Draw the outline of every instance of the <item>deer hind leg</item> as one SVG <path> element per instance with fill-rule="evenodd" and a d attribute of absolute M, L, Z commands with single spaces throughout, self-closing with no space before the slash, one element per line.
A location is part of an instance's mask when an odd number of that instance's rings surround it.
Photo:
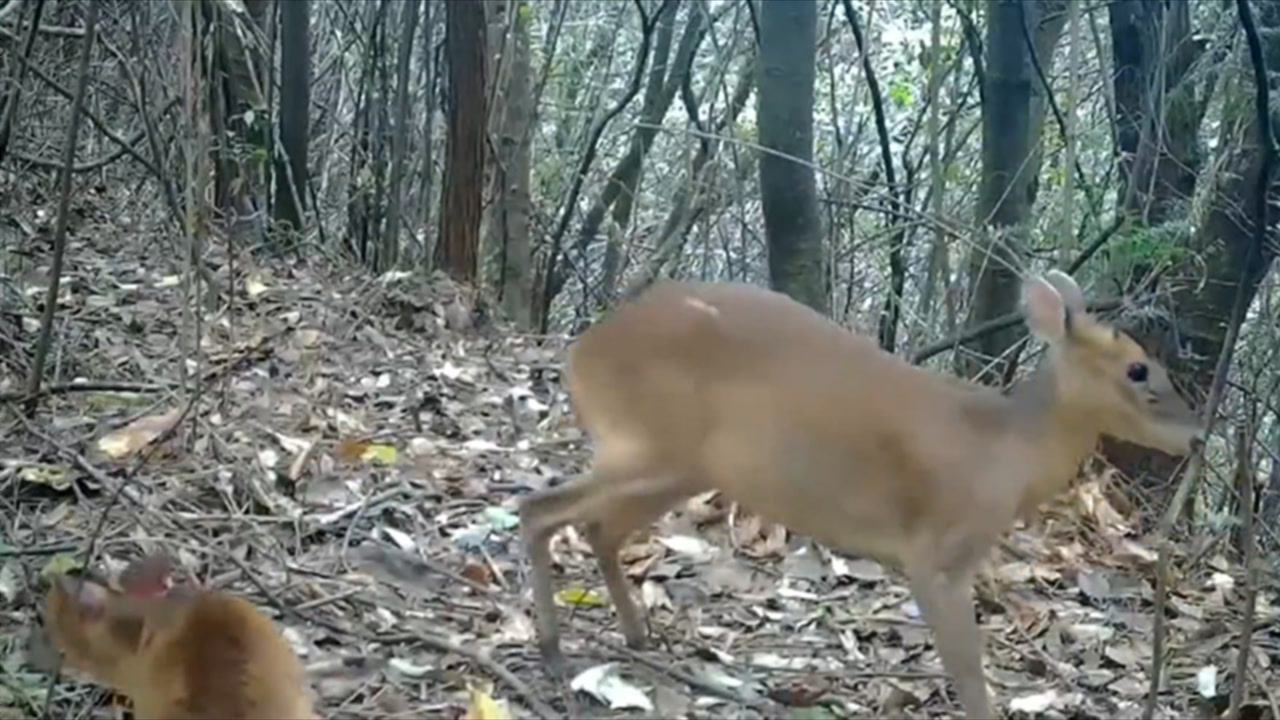
<path fill-rule="evenodd" d="M 983 638 L 974 616 L 974 606 L 972 596 L 973 571 L 940 572 L 935 568 L 912 570 L 908 571 L 910 587 L 925 620 L 934 630 L 935 644 L 945 669 L 955 685 L 965 715 L 972 720 L 997 717 L 992 707 L 983 669 Z"/>
<path fill-rule="evenodd" d="M 627 588 L 616 556 L 619 546 L 641 515 L 634 509 L 653 506 L 655 493 L 663 494 L 664 483 L 651 480 L 641 465 L 597 464 L 590 472 L 579 475 L 560 485 L 544 489 L 525 497 L 519 508 L 523 541 L 530 561 L 539 649 L 549 667 L 556 673 L 564 667 L 564 660 L 560 644 L 551 579 L 550 539 L 559 528 L 574 522 L 584 522 L 597 528 L 588 537 L 606 580 L 612 598 L 619 608 L 620 622 L 639 626 L 638 614 L 627 593 L 618 593 L 614 588 Z"/>
<path fill-rule="evenodd" d="M 602 510 L 601 517 L 586 526 L 586 538 L 591 546 L 615 609 L 627 644 L 634 649 L 645 649 L 648 643 L 641 614 L 631 596 L 629 583 L 625 577 L 619 558 L 619 552 L 624 542 L 631 533 L 648 525 L 679 501 L 690 494 L 682 481 L 677 479 L 667 481 L 653 480 L 649 493 L 638 496 L 615 498 L 607 509 Z"/>

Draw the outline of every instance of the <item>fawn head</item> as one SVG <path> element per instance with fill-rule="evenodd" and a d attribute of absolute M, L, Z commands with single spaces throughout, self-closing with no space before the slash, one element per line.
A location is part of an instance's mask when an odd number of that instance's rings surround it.
<path fill-rule="evenodd" d="M 1023 284 L 1023 301 L 1030 330 L 1049 345 L 1049 359 L 1058 397 L 1083 420 L 1109 436 L 1176 455 L 1189 454 L 1203 439 L 1203 424 L 1174 386 L 1165 367 L 1149 355 L 1130 335 L 1089 315 L 1081 289 L 1070 276 L 1054 269 L 1042 277 L 1028 278 Z"/>
<path fill-rule="evenodd" d="M 53 577 L 46 601 L 45 630 L 52 646 L 63 655 L 68 666 L 90 674 L 104 682 L 113 683 L 124 667 L 137 656 L 148 623 L 167 616 L 174 602 L 168 598 L 170 574 L 168 561 L 158 555 L 137 560 L 120 575 L 121 589 L 116 589 L 91 574 L 60 574 Z"/>

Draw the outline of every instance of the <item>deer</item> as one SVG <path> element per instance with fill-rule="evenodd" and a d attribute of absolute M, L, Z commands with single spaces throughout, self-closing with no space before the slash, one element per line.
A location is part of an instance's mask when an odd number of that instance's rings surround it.
<path fill-rule="evenodd" d="M 215 589 L 173 583 L 172 561 L 161 553 L 138 558 L 120 573 L 118 590 L 93 574 L 60 573 L 52 577 L 45 608 L 45 644 L 65 658 L 66 665 L 81 675 L 130 696 L 137 720 L 191 720 L 214 718 L 237 720 L 317 720 L 302 664 L 276 625 L 248 600 Z"/>
<path fill-rule="evenodd" d="M 1047 348 L 1037 370 L 1007 393 L 911 364 L 785 294 L 749 284 L 659 281 L 586 330 L 569 347 L 563 379 L 573 414 L 593 445 L 589 470 L 524 496 L 518 504 L 522 542 L 529 562 L 538 649 L 549 672 L 560 676 L 564 668 L 551 581 L 550 540 L 562 526 L 581 523 L 629 648 L 646 649 L 646 633 L 617 556 L 624 541 L 685 499 L 714 490 L 739 506 L 840 552 L 866 557 L 902 571 L 967 718 L 996 718 L 983 669 L 983 636 L 974 616 L 973 587 L 978 566 L 1018 518 L 1029 519 L 1041 504 L 1065 491 L 1102 434 L 1181 457 L 1201 448 L 1205 424 L 1173 385 L 1167 370 L 1129 334 L 1089 313 L 1083 293 L 1071 275 L 1054 270 L 1022 279 L 1021 302 L 1026 326 Z"/>

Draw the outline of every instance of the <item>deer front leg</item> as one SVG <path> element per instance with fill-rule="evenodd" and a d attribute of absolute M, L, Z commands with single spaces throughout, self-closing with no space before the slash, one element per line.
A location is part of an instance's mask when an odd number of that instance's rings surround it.
<path fill-rule="evenodd" d="M 946 573 L 931 569 L 910 573 L 910 587 L 925 620 L 935 632 L 935 644 L 945 669 L 954 682 L 965 715 L 971 720 L 996 718 L 987 689 L 983 668 L 983 638 L 974 616 L 971 572 Z"/>

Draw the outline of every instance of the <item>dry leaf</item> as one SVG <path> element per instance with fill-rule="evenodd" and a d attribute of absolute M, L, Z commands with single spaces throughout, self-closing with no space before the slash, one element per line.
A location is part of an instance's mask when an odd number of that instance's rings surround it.
<path fill-rule="evenodd" d="M 162 414 L 142 417 L 126 426 L 101 437 L 97 444 L 98 449 L 113 459 L 121 459 L 139 451 L 173 426 L 181 415 L 181 408 L 174 408 Z"/>
<path fill-rule="evenodd" d="M 469 703 L 466 713 L 462 716 L 462 720 L 511 720 L 512 717 L 504 701 L 495 700 L 483 689 L 472 686 L 469 690 Z"/>

